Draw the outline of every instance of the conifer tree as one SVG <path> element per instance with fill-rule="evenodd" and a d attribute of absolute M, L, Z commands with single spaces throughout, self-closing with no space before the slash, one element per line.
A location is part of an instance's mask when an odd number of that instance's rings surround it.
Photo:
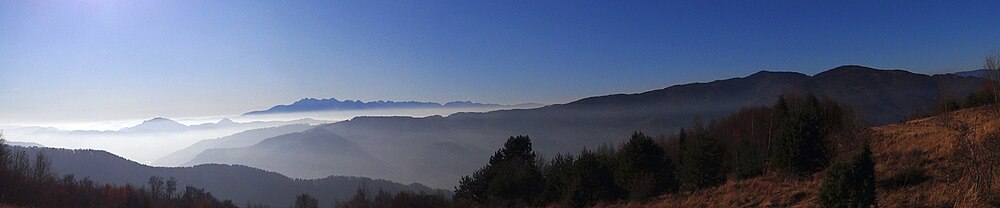
<path fill-rule="evenodd" d="M 543 188 L 543 179 L 536 162 L 536 154 L 532 149 L 531 140 L 526 136 L 510 137 L 503 147 L 492 156 L 486 166 L 475 172 L 470 176 L 463 177 L 460 181 L 460 185 L 456 189 L 455 197 L 475 201 L 480 203 L 507 206 L 513 206 L 531 204 L 537 202 Z"/>
<path fill-rule="evenodd" d="M 574 164 L 573 180 L 570 191 L 572 202 L 571 207 L 583 207 L 592 206 L 594 202 L 603 201 L 610 201 L 618 199 L 622 196 L 621 190 L 614 180 L 614 170 L 605 162 L 604 155 L 590 151 L 584 150 Z"/>
<path fill-rule="evenodd" d="M 615 182 L 625 189 L 628 198 L 634 200 L 644 200 L 658 195 L 664 192 L 673 191 L 677 189 L 676 180 L 673 174 L 673 164 L 665 155 L 663 148 L 660 147 L 650 138 L 641 133 L 635 132 L 631 138 L 617 153 L 617 166 L 615 176 Z"/>
<path fill-rule="evenodd" d="M 736 162 L 735 173 L 737 179 L 745 179 L 755 177 L 763 174 L 764 162 L 758 147 L 754 145 L 746 140 L 741 140 L 739 147 L 735 149 L 738 160 Z"/>
<path fill-rule="evenodd" d="M 822 119 L 820 113 L 819 103 L 815 96 L 809 95 L 804 104 L 790 108 L 782 114 L 782 107 L 784 99 L 780 99 L 778 105 L 781 123 L 779 131 L 772 148 L 773 154 L 772 162 L 775 168 L 790 173 L 804 175 L 814 172 L 818 170 L 828 162 L 825 145 L 823 143 Z"/>
<path fill-rule="evenodd" d="M 695 190 L 718 185 L 726 181 L 725 174 L 722 165 L 724 150 L 719 140 L 711 136 L 703 130 L 695 131 L 692 140 L 683 154 L 684 158 L 680 171 L 681 184 L 687 190 Z"/>

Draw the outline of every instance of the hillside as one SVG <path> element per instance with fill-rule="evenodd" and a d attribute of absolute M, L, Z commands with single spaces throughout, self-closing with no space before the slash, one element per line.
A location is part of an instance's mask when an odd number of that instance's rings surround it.
<path fill-rule="evenodd" d="M 88 178 L 99 184 L 106 183 L 119 185 L 132 184 L 141 186 L 146 185 L 150 176 L 157 176 L 165 179 L 175 177 L 180 188 L 190 185 L 203 188 L 217 197 L 232 200 L 240 204 L 248 202 L 261 203 L 275 207 L 283 207 L 293 204 L 297 194 L 308 193 L 326 204 L 331 204 L 335 200 L 346 200 L 354 195 L 358 187 L 365 186 L 372 190 L 384 190 L 390 192 L 397 192 L 403 190 L 418 192 L 451 194 L 446 190 L 435 190 L 420 184 L 405 185 L 385 180 L 347 176 L 330 176 L 312 180 L 293 179 L 277 173 L 240 165 L 227 165 L 211 164 L 172 168 L 146 166 L 104 151 L 94 150 L 76 150 L 49 148 L 28 148 L 11 146 L 14 151 L 24 150 L 33 157 L 40 152 L 50 158 L 53 172 L 59 175 L 73 174 L 77 179 Z"/>
<path fill-rule="evenodd" d="M 306 124 L 291 124 L 280 126 L 248 130 L 231 135 L 214 139 L 207 139 L 199 141 L 183 149 L 172 153 L 157 160 L 152 163 L 153 165 L 170 166 L 177 166 L 189 161 L 199 154 L 208 149 L 223 148 L 233 148 L 250 146 L 259 142 L 265 139 L 289 133 L 300 132 L 313 127 L 312 125 Z"/>
<path fill-rule="evenodd" d="M 968 138 L 981 141 L 985 135 L 1000 133 L 1000 116 L 996 112 L 996 108 L 982 107 L 957 111 L 943 115 L 870 128 L 873 132 L 872 145 L 878 183 L 877 196 L 879 205 L 883 207 L 948 207 L 965 205 L 965 192 L 970 186 L 962 181 L 968 181 L 961 155 L 963 139 Z M 608 207 L 633 207 L 638 206 L 661 207 L 817 207 L 817 193 L 823 173 L 818 173 L 811 179 L 794 179 L 782 177 L 771 174 L 747 180 L 732 180 L 721 186 L 698 191 L 690 194 L 668 194 L 644 204 L 624 204 L 604 205 Z M 960 123 L 968 124 L 970 137 L 962 137 L 960 132 L 953 127 Z M 995 181 L 992 191 L 1000 191 Z"/>
<path fill-rule="evenodd" d="M 387 163 L 399 173 L 385 177 L 391 180 L 405 182 L 420 182 L 435 187 L 451 187 L 457 184 L 455 179 L 473 172 L 509 136 L 530 135 L 535 145 L 535 150 L 544 155 L 576 152 L 583 148 L 621 142 L 634 131 L 641 131 L 651 135 L 667 135 L 696 119 L 711 120 L 736 111 L 743 107 L 773 104 L 780 94 L 812 92 L 821 97 L 826 96 L 852 107 L 870 124 L 885 124 L 903 120 L 918 112 L 930 110 L 944 94 L 961 98 L 981 88 L 981 79 L 960 77 L 953 75 L 923 75 L 900 70 L 881 70 L 858 66 L 842 66 L 811 76 L 793 72 L 759 72 L 746 77 L 671 86 L 667 88 L 634 94 L 619 94 L 585 98 L 574 102 L 533 109 L 504 110 L 481 113 L 458 113 L 447 116 L 414 117 L 357 117 L 348 121 L 318 126 L 357 145 L 376 159 L 371 164 Z M 298 150 L 285 149 L 278 151 L 269 150 L 258 152 L 251 150 L 244 154 L 210 154 L 197 157 L 188 164 L 254 161 L 250 158 L 232 158 L 241 155 L 257 157 L 281 158 L 283 154 Z M 317 177 L 316 168 L 325 168 L 326 175 L 344 172 L 346 168 L 333 165 L 311 166 L 306 169 L 269 169 L 295 177 Z M 267 162 L 255 161 L 256 167 L 276 167 L 284 164 L 262 164 Z M 322 153 L 323 157 L 340 153 Z"/>
<path fill-rule="evenodd" d="M 298 172 L 291 177 L 308 178 L 318 178 L 330 175 L 358 175 L 379 178 L 383 178 L 399 174 L 393 167 L 375 158 L 355 143 L 345 139 L 323 128 L 315 128 L 306 131 L 278 136 L 245 148 L 222 148 L 206 150 L 184 165 L 191 165 L 209 163 L 234 164 L 246 165 L 279 172 Z M 216 158 L 212 161 L 201 161 L 206 158 Z M 330 172 L 331 168 L 337 171 Z"/>

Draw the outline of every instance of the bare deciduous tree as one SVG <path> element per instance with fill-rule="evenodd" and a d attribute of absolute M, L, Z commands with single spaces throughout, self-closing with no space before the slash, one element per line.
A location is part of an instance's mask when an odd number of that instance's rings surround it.
<path fill-rule="evenodd" d="M 984 62 L 984 75 L 987 80 L 987 87 L 991 92 L 993 98 L 994 103 L 994 107 L 1000 114 L 1000 51 L 996 51 L 987 56 Z"/>
<path fill-rule="evenodd" d="M 157 176 L 151 176 L 148 181 L 150 192 L 153 197 L 154 198 L 158 198 L 162 196 L 164 192 L 164 182 L 162 178 Z"/>
<path fill-rule="evenodd" d="M 40 152 L 38 152 L 35 158 L 35 162 L 33 172 L 32 174 L 35 180 L 42 181 L 52 177 L 50 161 L 45 155 Z"/>

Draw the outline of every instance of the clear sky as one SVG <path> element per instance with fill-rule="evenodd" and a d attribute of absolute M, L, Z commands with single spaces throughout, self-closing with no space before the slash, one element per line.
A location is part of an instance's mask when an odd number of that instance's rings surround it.
<path fill-rule="evenodd" d="M 679 1 L 675 2 L 595 1 L 344 1 L 322 2 L 292 1 L 131 1 L 120 0 L 36 1 L 0 1 L 0 123 L 150 118 L 156 116 L 176 117 L 238 114 L 308 97 L 371 100 L 411 100 L 443 102 L 457 100 L 510 104 L 527 102 L 560 103 L 594 95 L 641 92 L 676 84 L 744 76 L 760 70 L 796 71 L 811 74 L 841 65 L 856 64 L 882 68 L 900 68 L 923 73 L 934 73 L 976 69 L 987 53 L 1000 46 L 1000 2 L 994 1 L 828 1 Z"/>

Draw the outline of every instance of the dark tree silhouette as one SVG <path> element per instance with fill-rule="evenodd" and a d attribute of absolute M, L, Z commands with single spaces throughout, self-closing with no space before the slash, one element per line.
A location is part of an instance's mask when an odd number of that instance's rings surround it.
<path fill-rule="evenodd" d="M 740 140 L 738 148 L 734 148 L 736 152 L 735 170 L 733 170 L 737 179 L 746 179 L 762 175 L 764 171 L 764 159 L 762 155 L 761 149 L 754 144 L 747 140 Z"/>
<path fill-rule="evenodd" d="M 778 108 L 781 120 L 781 125 L 776 140 L 773 144 L 773 155 L 772 162 L 776 168 L 791 173 L 804 175 L 812 173 L 823 167 L 828 162 L 826 148 L 823 142 L 824 133 L 822 130 L 823 118 L 821 117 L 818 98 L 810 94 L 803 105 L 785 110 L 781 110 L 788 104 L 782 104 L 783 99 L 779 100 Z"/>
<path fill-rule="evenodd" d="M 542 201 L 547 202 L 553 202 L 562 203 L 567 202 L 572 195 L 568 193 L 573 183 L 573 175 L 572 173 L 576 159 L 571 155 L 556 154 L 542 169 L 545 184 L 542 195 Z"/>
<path fill-rule="evenodd" d="M 492 156 L 486 166 L 469 176 L 462 177 L 460 184 L 456 189 L 455 197 L 485 204 L 495 204 L 507 206 L 523 205 L 536 203 L 543 188 L 543 179 L 536 163 L 536 154 L 532 149 L 531 140 L 526 136 L 510 137 L 501 149 Z"/>
<path fill-rule="evenodd" d="M 172 198 L 177 189 L 177 182 L 175 178 L 174 177 L 170 177 L 168 181 L 167 179 L 165 191 L 166 197 L 167 198 Z"/>
<path fill-rule="evenodd" d="M 616 200 L 622 197 L 621 188 L 614 182 L 614 171 L 609 164 L 611 161 L 606 155 L 584 150 L 574 164 L 572 184 L 570 190 L 572 202 L 570 206 L 577 207 L 582 207 L 591 206 L 595 203 L 601 201 L 611 201 Z"/>
<path fill-rule="evenodd" d="M 644 200 L 658 195 L 664 192 L 676 191 L 677 187 L 676 179 L 673 174 L 673 164 L 665 155 L 663 148 L 658 145 L 650 138 L 641 133 L 635 132 L 631 138 L 617 153 L 617 166 L 615 174 L 615 180 L 626 192 L 627 198 L 634 200 Z"/>
<path fill-rule="evenodd" d="M 151 193 L 150 194 L 155 198 L 161 197 L 164 192 L 164 182 L 162 178 L 157 176 L 151 176 L 148 181 L 149 188 Z"/>
<path fill-rule="evenodd" d="M 695 190 L 703 188 L 715 186 L 724 182 L 726 178 L 723 167 L 724 149 L 718 139 L 712 136 L 705 130 L 697 127 L 693 133 L 693 137 L 688 146 L 682 154 L 684 161 L 679 171 L 683 187 L 687 190 Z"/>

